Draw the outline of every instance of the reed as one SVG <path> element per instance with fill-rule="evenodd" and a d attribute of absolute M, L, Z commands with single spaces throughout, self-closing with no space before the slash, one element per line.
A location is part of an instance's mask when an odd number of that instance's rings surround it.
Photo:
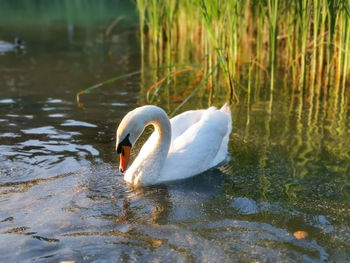
<path fill-rule="evenodd" d="M 266 1 L 260 0 L 230 0 L 226 1 L 194 0 L 165 1 L 157 0 L 137 0 L 143 43 L 147 43 L 153 57 L 151 66 L 156 66 L 182 64 L 201 64 L 204 74 L 208 74 L 219 61 L 220 69 L 208 79 L 207 86 L 212 86 L 214 80 L 224 76 L 222 84 L 228 89 L 232 98 L 238 100 L 239 88 L 246 78 L 252 66 L 251 79 L 253 75 L 255 82 L 270 82 L 270 92 L 273 93 L 275 80 L 287 75 L 287 81 L 294 83 L 295 90 L 326 93 L 329 86 L 345 86 L 349 81 L 350 66 L 349 45 L 350 34 L 349 23 L 350 15 L 349 0 L 304 0 L 290 1 L 270 0 Z"/>

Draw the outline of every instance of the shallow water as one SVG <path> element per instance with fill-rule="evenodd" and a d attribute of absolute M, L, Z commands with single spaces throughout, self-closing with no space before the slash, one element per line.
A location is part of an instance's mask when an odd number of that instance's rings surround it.
<path fill-rule="evenodd" d="M 314 262 L 327 261 L 346 262 L 350 260 L 350 137 L 349 90 L 340 90 L 340 95 L 311 100 L 294 98 L 282 87 L 277 89 L 273 101 L 261 91 L 248 104 L 246 95 L 240 93 L 241 103 L 232 107 L 234 129 L 230 141 L 231 162 L 221 167 L 185 181 L 135 190 L 129 187 L 117 171 L 118 157 L 115 151 L 115 128 L 126 112 L 144 103 L 143 86 L 149 87 L 153 81 L 139 75 L 107 85 L 81 97 L 84 108 L 77 107 L 75 96 L 78 91 L 115 76 L 139 70 L 141 65 L 139 40 L 133 7 L 122 2 L 105 1 L 97 8 L 91 0 L 92 10 L 109 13 L 104 16 L 97 11 L 95 17 L 79 15 L 76 21 L 64 12 L 59 16 L 43 16 L 33 19 L 37 6 L 28 7 L 22 11 L 27 20 L 21 21 L 18 9 L 7 5 L 7 12 L 16 14 L 1 19 L 0 38 L 9 42 L 16 36 L 23 37 L 25 49 L 20 52 L 9 51 L 0 54 L 0 262 L 57 262 L 71 259 L 77 262 L 103 261 L 149 262 L 153 261 L 168 262 L 290 262 L 297 261 Z M 197 95 L 179 111 L 209 106 L 206 95 Z M 118 24 L 109 37 L 104 37 L 105 30 L 113 21 L 119 12 L 132 18 Z M 158 99 L 157 103 L 169 112 L 178 104 Z M 215 103 L 218 107 L 225 99 L 225 91 L 217 94 Z M 309 233 L 306 238 L 298 240 L 294 235 L 297 230 Z M 54 11 L 46 7 L 49 14 Z"/>

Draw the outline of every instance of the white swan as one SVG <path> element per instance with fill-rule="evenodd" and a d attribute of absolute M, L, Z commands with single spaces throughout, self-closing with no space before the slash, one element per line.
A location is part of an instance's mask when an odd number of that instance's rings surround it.
<path fill-rule="evenodd" d="M 203 110 L 198 110 L 188 111 L 176 116 L 169 120 L 165 111 L 158 107 L 149 105 L 137 108 L 127 114 L 122 120 L 117 130 L 116 139 L 116 147 L 117 151 L 120 155 L 120 163 L 119 168 L 121 172 L 125 172 L 124 177 L 125 181 L 135 186 L 143 186 L 157 184 L 165 182 L 187 178 L 198 174 L 218 165 L 226 159 L 228 155 L 228 142 L 232 127 L 230 107 L 226 104 L 219 110 L 214 107 Z M 130 152 L 131 147 L 142 133 L 144 128 L 149 125 L 153 125 L 155 129 L 153 133 L 143 146 L 131 166 L 127 169 Z"/>

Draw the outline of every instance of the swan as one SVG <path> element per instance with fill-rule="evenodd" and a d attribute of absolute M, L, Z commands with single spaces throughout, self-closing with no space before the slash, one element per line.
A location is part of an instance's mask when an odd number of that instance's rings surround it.
<path fill-rule="evenodd" d="M 156 106 L 150 105 L 139 107 L 127 113 L 118 127 L 116 134 L 116 149 L 120 157 L 119 171 L 124 173 L 124 180 L 134 186 L 145 186 L 163 183 L 188 178 L 201 173 L 224 162 L 228 156 L 228 144 L 229 138 L 232 128 L 232 123 L 230 107 L 226 104 L 219 110 L 213 106 L 207 109 L 187 111 L 176 116 L 169 120 L 168 116 L 164 110 Z M 130 167 L 127 169 L 131 148 L 148 125 L 154 125 L 154 131 L 142 147 L 138 155 Z"/>

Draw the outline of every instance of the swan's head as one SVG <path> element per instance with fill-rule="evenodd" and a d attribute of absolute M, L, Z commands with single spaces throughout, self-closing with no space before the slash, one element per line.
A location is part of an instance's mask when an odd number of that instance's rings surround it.
<path fill-rule="evenodd" d="M 122 120 L 117 130 L 116 137 L 116 149 L 118 154 L 120 154 L 120 161 L 119 170 L 124 173 L 127 168 L 131 148 L 142 133 L 146 124 L 145 118 L 141 111 L 137 108 L 126 115 Z"/>

